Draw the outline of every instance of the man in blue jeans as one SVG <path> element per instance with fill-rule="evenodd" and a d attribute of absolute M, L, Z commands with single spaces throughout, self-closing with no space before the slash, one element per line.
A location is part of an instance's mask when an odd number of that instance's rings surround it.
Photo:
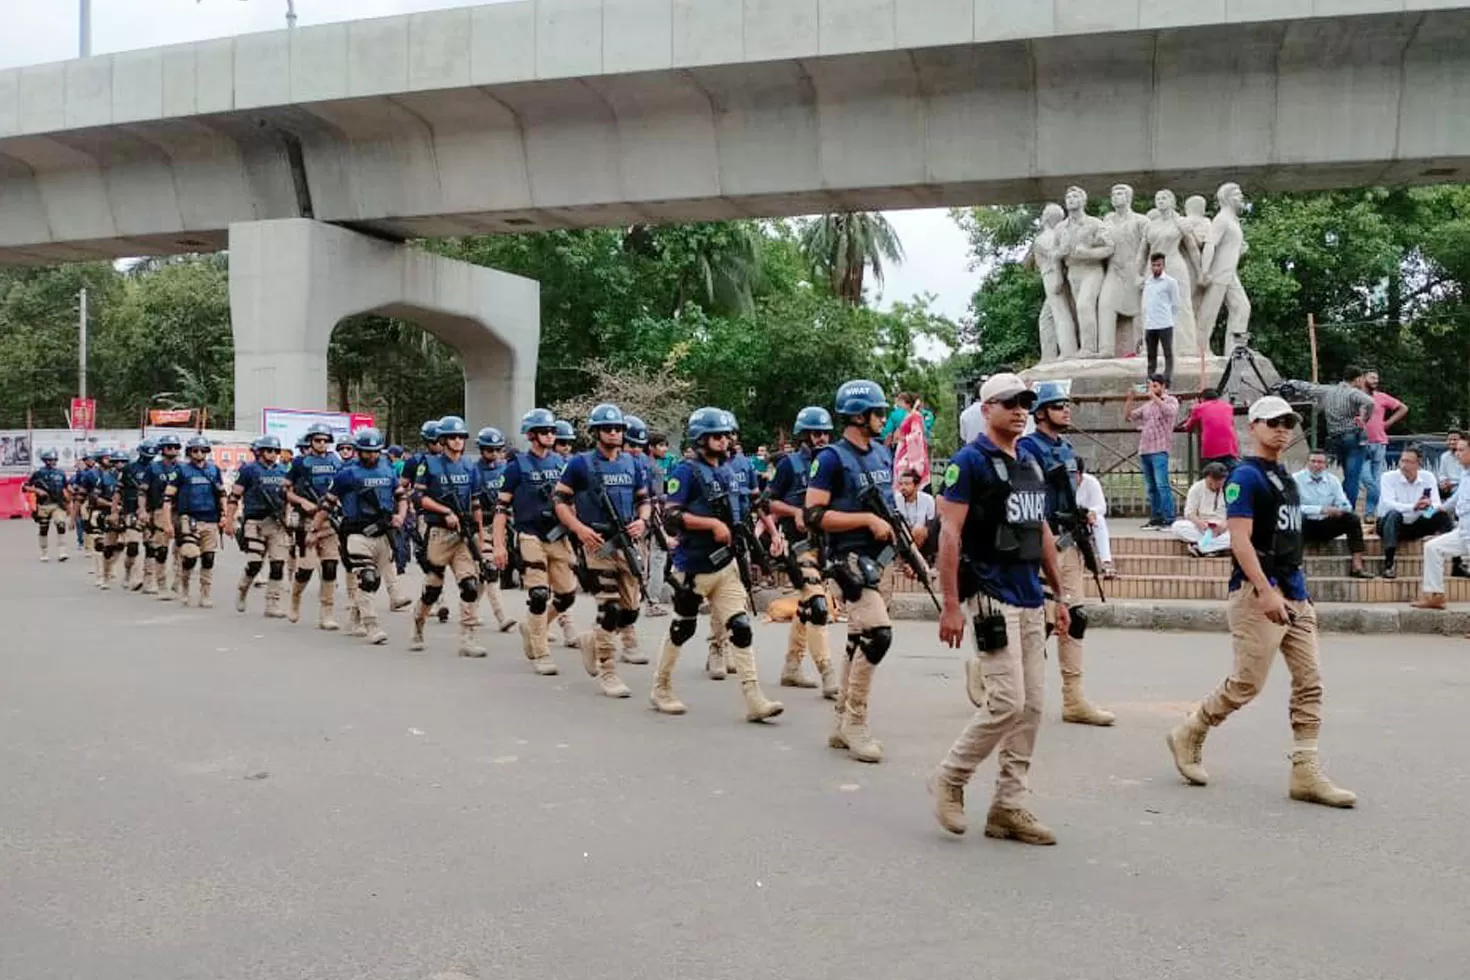
<path fill-rule="evenodd" d="M 1376 409 L 1374 400 L 1365 389 L 1364 371 L 1355 365 L 1345 368 L 1342 382 L 1329 386 L 1294 381 L 1289 384 L 1317 402 L 1326 418 L 1327 436 L 1325 447 L 1328 452 L 1343 469 L 1343 488 L 1351 511 L 1356 509 L 1358 491 L 1367 457 L 1367 429 Z"/>
<path fill-rule="evenodd" d="M 1136 393 L 1130 389 L 1124 407 L 1125 417 L 1140 425 L 1139 455 L 1143 478 L 1148 497 L 1151 517 L 1144 528 L 1169 528 L 1173 523 L 1175 512 L 1169 476 L 1169 454 L 1179 413 L 1179 402 L 1169 391 L 1169 380 L 1165 375 L 1156 373 L 1150 376 L 1144 391 L 1148 400 L 1135 409 L 1133 402 Z"/>

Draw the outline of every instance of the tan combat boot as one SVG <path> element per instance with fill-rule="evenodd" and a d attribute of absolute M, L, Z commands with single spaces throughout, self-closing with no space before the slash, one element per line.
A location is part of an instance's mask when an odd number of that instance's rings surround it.
<path fill-rule="evenodd" d="M 334 620 L 335 596 L 335 583 L 325 583 L 321 584 L 321 590 L 318 629 L 331 632 L 340 630 L 340 625 Z"/>
<path fill-rule="evenodd" d="M 1030 811 L 1019 807 L 1005 807 L 993 803 L 988 813 L 984 833 L 986 837 L 1015 840 L 1024 844 L 1047 846 L 1056 844 L 1055 834 L 1038 820 Z"/>
<path fill-rule="evenodd" d="M 875 668 L 864 655 L 858 654 L 852 659 L 846 693 L 846 708 L 840 730 L 841 737 L 851 757 L 858 761 L 876 764 L 882 760 L 882 745 L 872 737 L 867 724 L 869 695 Z"/>
<path fill-rule="evenodd" d="M 622 647 L 620 658 L 622 662 L 634 665 L 647 665 L 650 661 L 649 657 L 640 649 L 638 638 L 635 627 L 628 625 L 620 628 L 618 634 Z"/>
<path fill-rule="evenodd" d="M 413 617 L 413 627 L 408 649 L 412 652 L 419 652 L 425 649 L 425 643 L 424 630 L 426 621 L 430 611 L 421 601 L 415 608 L 415 613 Z"/>
<path fill-rule="evenodd" d="M 1340 808 L 1353 808 L 1356 803 L 1356 793 L 1335 786 L 1322 771 L 1316 748 L 1299 748 L 1293 751 L 1290 757 L 1292 765 L 1289 792 L 1290 798 L 1297 801 L 1307 802 Z"/>
<path fill-rule="evenodd" d="M 832 663 L 828 645 L 827 626 L 816 626 L 808 624 L 806 631 L 806 648 L 816 666 L 821 679 L 822 696 L 830 701 L 836 699 L 840 689 L 839 679 Z"/>
<path fill-rule="evenodd" d="M 291 590 L 289 609 L 287 617 L 290 623 L 298 623 L 300 619 L 302 599 L 307 584 L 293 579 Z"/>
<path fill-rule="evenodd" d="M 486 648 L 477 642 L 477 626 L 470 624 L 461 624 L 458 652 L 459 656 L 471 658 L 484 658 L 487 654 Z"/>
<path fill-rule="evenodd" d="M 723 680 L 727 675 L 727 662 L 726 651 L 723 643 L 716 640 L 713 631 L 715 624 L 711 623 L 711 635 L 708 646 L 708 652 L 706 664 L 706 674 L 712 680 Z"/>
<path fill-rule="evenodd" d="M 572 621 L 569 612 L 562 612 L 556 615 L 556 622 L 562 633 L 562 644 L 569 648 L 577 648 L 579 638 Z"/>
<path fill-rule="evenodd" d="M 349 635 L 360 638 L 368 636 L 368 631 L 360 611 L 353 597 L 348 598 L 350 608 L 348 630 Z"/>
<path fill-rule="evenodd" d="M 281 607 L 283 596 L 283 586 L 280 581 L 272 580 L 267 583 L 266 590 L 264 616 L 269 619 L 276 619 L 285 618 L 286 614 Z"/>
<path fill-rule="evenodd" d="M 183 605 L 187 607 L 190 603 L 190 596 L 192 577 L 192 570 L 182 569 L 176 583 L 175 593 Z"/>
<path fill-rule="evenodd" d="M 967 831 L 967 822 L 964 806 L 964 786 L 951 781 L 941 770 L 936 770 L 929 778 L 928 789 L 935 802 L 935 815 L 941 827 L 953 834 L 962 835 Z"/>
<path fill-rule="evenodd" d="M 611 698 L 626 698 L 631 695 L 631 691 L 617 675 L 615 669 L 616 657 L 612 649 L 605 649 L 599 652 L 597 665 L 600 685 L 604 695 Z M 613 634 L 608 634 L 610 641 Z"/>
<path fill-rule="evenodd" d="M 247 610 L 247 602 L 252 582 L 250 575 L 242 575 L 241 579 L 237 586 L 237 599 L 235 605 L 237 613 L 244 614 Z"/>
<path fill-rule="evenodd" d="M 599 661 L 595 632 L 590 630 L 578 636 L 575 646 L 580 652 L 584 669 L 589 677 L 597 677 L 599 672 Z"/>
<path fill-rule="evenodd" d="M 1084 696 L 1081 677 L 1063 677 L 1063 703 L 1062 718 L 1064 722 L 1097 726 L 1112 726 L 1116 718 L 1113 713 L 1093 706 Z"/>
<path fill-rule="evenodd" d="M 679 648 L 670 641 L 666 640 L 660 654 L 659 661 L 656 667 L 650 701 L 653 708 L 658 712 L 671 715 L 682 715 L 688 710 L 683 702 L 678 699 L 674 692 L 672 682 L 672 673 L 679 655 Z"/>
<path fill-rule="evenodd" d="M 793 622 L 788 639 L 788 646 L 779 682 L 779 686 L 806 689 L 815 689 L 818 683 L 803 673 L 803 664 L 807 643 L 808 625 L 797 620 Z"/>
<path fill-rule="evenodd" d="M 200 587 L 198 604 L 200 608 L 213 608 L 212 593 L 213 568 L 200 568 Z"/>
<path fill-rule="evenodd" d="M 842 728 L 846 704 L 846 691 L 850 678 L 851 660 L 845 657 L 841 665 L 839 681 L 839 691 L 834 704 L 834 717 L 832 729 L 829 734 L 828 743 L 829 747 L 837 749 L 847 749 L 847 744 L 842 734 Z"/>
<path fill-rule="evenodd" d="M 1209 727 L 1196 710 L 1181 724 L 1169 732 L 1166 738 L 1178 772 L 1190 785 L 1207 786 L 1208 776 L 1202 765 L 1202 751 Z"/>
<path fill-rule="evenodd" d="M 364 623 L 367 633 L 368 642 L 373 645 L 383 645 L 387 643 L 388 639 L 388 635 L 380 627 L 378 620 L 375 618 L 365 618 Z"/>
<path fill-rule="evenodd" d="M 157 564 L 151 557 L 145 557 L 143 564 L 143 576 L 142 591 L 144 595 L 156 596 L 159 592 L 156 582 Z"/>
<path fill-rule="evenodd" d="M 737 647 L 733 651 L 731 658 L 735 663 L 741 682 L 742 694 L 746 708 L 746 720 L 752 722 L 762 722 L 780 715 L 784 710 L 784 705 L 780 702 L 767 699 L 759 685 L 753 650 L 749 648 L 742 649 Z"/>

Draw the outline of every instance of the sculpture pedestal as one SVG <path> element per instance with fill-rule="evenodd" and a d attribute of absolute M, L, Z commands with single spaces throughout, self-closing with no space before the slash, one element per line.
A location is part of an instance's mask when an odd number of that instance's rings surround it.
<path fill-rule="evenodd" d="M 1104 481 L 1112 508 L 1125 514 L 1140 513 L 1144 496 L 1137 457 L 1138 426 L 1124 418 L 1124 397 L 1132 387 L 1146 383 L 1147 363 L 1144 357 L 1101 359 L 1070 359 L 1043 363 L 1022 372 L 1021 377 L 1033 385 L 1043 380 L 1071 380 L 1073 433 L 1069 438 L 1080 457 L 1085 460 L 1088 471 L 1099 475 L 1132 473 L 1132 481 L 1115 476 Z M 1181 400 L 1180 423 L 1187 417 L 1201 389 L 1220 388 L 1221 379 L 1232 358 L 1207 354 L 1202 363 L 1197 355 L 1176 359 L 1171 391 Z M 1266 392 L 1247 360 L 1237 360 L 1231 377 L 1238 376 L 1236 430 L 1242 454 L 1251 452 L 1245 413 L 1246 406 Z M 1183 493 L 1188 487 L 1192 434 L 1176 433 L 1171 452 L 1171 467 L 1175 488 Z M 1255 362 L 1268 387 L 1283 379 L 1265 356 L 1255 353 Z M 1288 453 L 1287 466 L 1292 469 L 1305 464 L 1306 444 L 1302 440 Z M 1147 400 L 1146 394 L 1135 397 L 1135 406 Z"/>

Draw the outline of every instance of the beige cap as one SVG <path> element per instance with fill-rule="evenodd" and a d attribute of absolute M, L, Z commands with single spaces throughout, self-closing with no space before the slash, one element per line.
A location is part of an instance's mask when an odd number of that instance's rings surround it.
<path fill-rule="evenodd" d="M 1252 423 L 1259 421 L 1267 421 L 1288 416 L 1293 420 L 1293 424 L 1300 424 L 1301 418 L 1286 400 L 1278 396 L 1268 395 L 1259 399 L 1250 406 L 1248 414 L 1248 421 Z"/>
<path fill-rule="evenodd" d="M 1030 393 L 1034 402 L 1035 395 L 1018 375 L 1011 373 L 1001 373 L 992 376 L 985 381 L 980 389 L 979 398 L 982 403 L 1003 400 L 1022 393 Z"/>

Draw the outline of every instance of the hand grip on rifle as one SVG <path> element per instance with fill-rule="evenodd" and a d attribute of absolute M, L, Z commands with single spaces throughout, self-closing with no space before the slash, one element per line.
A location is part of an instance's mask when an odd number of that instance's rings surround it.
<path fill-rule="evenodd" d="M 913 537 L 907 522 L 893 510 L 877 486 L 870 486 L 862 495 L 862 502 L 891 528 L 898 555 L 912 571 L 929 596 L 936 609 L 942 613 L 943 606 L 934 590 L 929 569 Z"/>

